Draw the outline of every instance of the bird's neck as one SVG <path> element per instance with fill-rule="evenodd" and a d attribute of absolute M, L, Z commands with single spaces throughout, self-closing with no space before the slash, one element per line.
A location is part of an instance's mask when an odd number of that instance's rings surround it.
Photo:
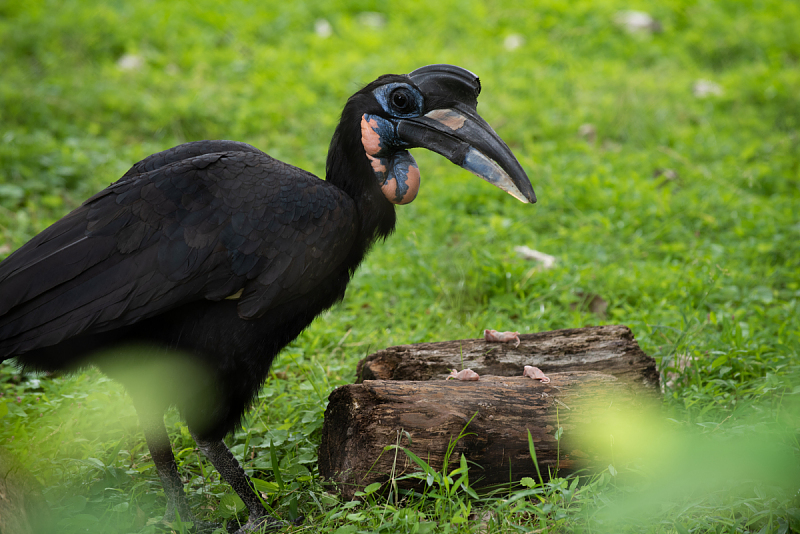
<path fill-rule="evenodd" d="M 385 239 L 395 229 L 396 215 L 394 205 L 389 202 L 381 191 L 361 142 L 360 125 L 360 116 L 347 119 L 347 108 L 334 134 L 329 150 L 326 168 L 326 180 L 344 191 L 355 203 L 359 219 L 359 230 L 356 242 L 356 253 L 358 263 L 377 239 Z"/>

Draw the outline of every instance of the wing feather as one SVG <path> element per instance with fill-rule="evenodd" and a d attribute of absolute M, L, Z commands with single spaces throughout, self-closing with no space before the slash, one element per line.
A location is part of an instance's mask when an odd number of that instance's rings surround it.
<path fill-rule="evenodd" d="M 145 158 L 116 182 L 24 245 L 0 264 L 0 357 L 4 358 L 60 342 L 77 335 L 106 331 L 135 323 L 187 303 L 204 299 L 221 300 L 244 288 L 238 307 L 241 318 L 257 317 L 276 304 L 300 296 L 337 271 L 353 243 L 356 217 L 353 202 L 342 191 L 302 170 L 280 162 L 245 144 L 223 141 L 186 144 Z"/>

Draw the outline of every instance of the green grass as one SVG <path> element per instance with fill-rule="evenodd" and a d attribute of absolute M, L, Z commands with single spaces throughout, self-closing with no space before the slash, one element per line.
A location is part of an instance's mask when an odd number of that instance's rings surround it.
<path fill-rule="evenodd" d="M 783 532 L 800 530 L 800 504 L 795 466 L 800 464 L 800 304 L 800 4 L 784 1 L 555 2 L 410 2 L 394 4 L 363 0 L 312 3 L 227 1 L 0 1 L 0 252 L 8 254 L 150 153 L 198 138 L 248 141 L 271 155 L 322 175 L 328 143 L 344 102 L 356 88 L 380 75 L 438 62 L 456 63 L 481 75 L 480 111 L 510 145 L 530 175 L 540 202 L 525 206 L 433 154 L 417 151 L 423 187 L 415 203 L 400 208 L 396 235 L 377 246 L 353 280 L 345 301 L 318 319 L 274 364 L 286 377 L 269 379 L 243 430 L 228 441 L 280 517 L 306 514 L 304 531 L 369 532 Z M 366 504 L 338 502 L 320 483 L 315 464 L 326 397 L 335 386 L 353 381 L 357 359 L 392 344 L 476 337 L 486 327 L 531 332 L 604 323 L 628 324 L 643 348 L 665 367 L 678 356 L 696 358 L 683 380 L 667 391 L 650 427 L 626 438 L 632 452 L 609 455 L 609 471 L 579 480 L 527 481 L 522 485 L 476 496 L 467 482 L 452 486 L 462 472 L 441 474 L 425 493 L 389 501 L 374 490 L 364 496 Z M 19 377 L 7 363 L 0 373 L 0 442 L 22 459 L 43 484 L 61 532 L 157 533 L 165 500 L 130 403 L 121 387 L 94 371 L 70 377 Z M 198 453 L 177 413 L 167 417 L 177 459 L 199 515 L 216 521 L 234 519 L 241 505 Z M 630 34 L 611 22 L 621 9 L 647 10 L 663 24 L 661 34 Z M 515 254 L 519 244 L 557 256 L 556 268 L 542 272 Z M 697 98 L 691 91 L 699 78 L 719 83 L 723 94 Z M 597 294 L 609 304 L 604 317 L 580 305 L 586 294 Z M 328 20 L 334 32 L 325 39 L 313 31 L 319 19 Z M 142 60 L 140 68 L 124 70 L 118 62 L 130 54 Z M 503 43 L 511 35 L 523 36 L 522 46 L 508 51 Z M 594 125 L 596 139 L 579 136 L 583 124 Z M 452 458 L 450 471 L 461 469 L 461 458 Z M 365 12 L 381 13 L 375 26 Z"/>

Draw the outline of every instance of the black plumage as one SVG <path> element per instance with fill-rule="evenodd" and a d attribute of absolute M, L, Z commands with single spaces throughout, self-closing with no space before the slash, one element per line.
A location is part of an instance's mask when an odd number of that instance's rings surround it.
<path fill-rule="evenodd" d="M 474 75 L 457 67 L 440 65 L 421 68 L 408 76 L 384 75 L 349 99 L 331 142 L 324 181 L 303 170 L 274 159 L 248 144 L 230 141 L 191 142 L 150 156 L 134 165 L 120 180 L 98 193 L 0 263 L 0 359 L 14 358 L 24 369 L 69 370 L 92 363 L 127 386 L 136 408 L 168 498 L 167 519 L 177 510 L 184 519 L 190 516 L 161 417 L 170 404 L 178 407 L 201 448 L 248 505 L 252 517 L 240 532 L 251 532 L 259 522 L 272 521 L 249 486 L 249 480 L 220 440 L 237 426 L 268 373 L 273 358 L 319 314 L 343 298 L 348 281 L 374 242 L 389 235 L 395 227 L 394 199 L 403 195 L 381 189 L 391 180 L 405 183 L 406 174 L 385 169 L 396 153 L 417 146 L 431 148 L 525 201 L 536 201 L 529 181 L 507 147 L 474 110 L 480 86 Z M 481 167 L 469 151 L 478 150 Z"/>

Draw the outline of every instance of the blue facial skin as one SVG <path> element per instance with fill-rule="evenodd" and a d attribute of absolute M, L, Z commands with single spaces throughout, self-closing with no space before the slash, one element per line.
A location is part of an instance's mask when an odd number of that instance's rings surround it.
<path fill-rule="evenodd" d="M 384 168 L 388 171 L 384 172 L 372 169 L 381 187 L 389 180 L 392 172 L 390 163 L 387 158 L 376 158 Z"/>
<path fill-rule="evenodd" d="M 409 190 L 408 179 L 408 174 L 411 167 L 417 168 L 416 162 L 408 151 L 403 150 L 396 153 L 391 159 L 391 167 L 386 181 L 393 179 L 397 180 L 396 196 L 396 203 L 401 203 Z"/>
<path fill-rule="evenodd" d="M 383 109 L 389 114 L 398 118 L 406 118 L 415 117 L 421 115 L 424 108 L 424 101 L 422 95 L 410 85 L 403 83 L 392 83 L 376 88 L 373 93 Z M 406 94 L 414 100 L 415 105 L 413 109 L 406 113 L 399 113 L 391 108 L 389 104 L 389 97 L 395 90 L 401 87 L 407 89 Z"/>
<path fill-rule="evenodd" d="M 376 154 L 372 154 L 373 157 L 384 158 L 391 155 L 391 153 L 400 148 L 405 148 L 407 145 L 397 134 L 393 123 L 377 115 L 365 114 L 364 117 L 368 122 L 375 121 L 377 124 L 377 128 L 371 128 L 377 133 L 380 140 L 380 146 L 381 150 Z"/>
<path fill-rule="evenodd" d="M 392 180 L 396 180 L 395 201 L 400 204 L 409 192 L 408 175 L 411 168 L 417 169 L 417 164 L 411 155 L 405 149 L 410 145 L 398 136 L 394 122 L 376 115 L 366 114 L 362 118 L 369 123 L 375 122 L 376 126 L 370 126 L 378 136 L 380 149 L 378 153 L 368 155 L 379 160 L 382 166 L 388 170 L 386 172 L 374 171 L 377 179 L 381 186 Z M 373 94 L 385 112 L 396 118 L 407 118 L 419 116 L 422 112 L 424 105 L 422 95 L 410 85 L 402 83 L 393 83 L 376 88 Z M 413 103 L 412 109 L 406 113 L 400 113 L 391 107 L 389 100 L 395 90 L 405 89 L 404 93 Z"/>
<path fill-rule="evenodd" d="M 391 180 L 396 180 L 397 184 L 395 196 L 396 203 L 401 203 L 409 190 L 408 179 L 408 174 L 412 166 L 418 171 L 418 167 L 412 155 L 408 151 L 402 150 L 393 155 L 389 158 L 378 158 L 383 166 L 387 169 L 387 172 L 373 171 L 381 187 Z"/>

